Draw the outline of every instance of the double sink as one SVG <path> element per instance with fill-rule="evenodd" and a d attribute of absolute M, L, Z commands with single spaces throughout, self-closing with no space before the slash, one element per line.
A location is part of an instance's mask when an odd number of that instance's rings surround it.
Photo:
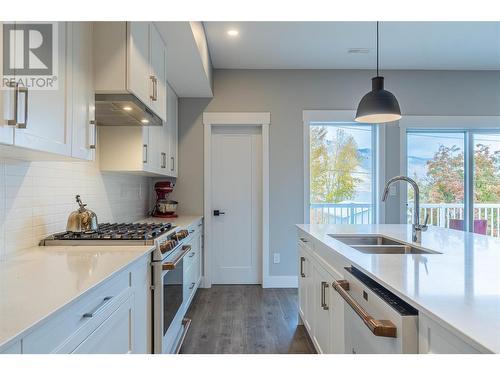
<path fill-rule="evenodd" d="M 369 254 L 441 254 L 441 253 L 428 249 L 421 248 L 380 235 L 370 234 L 371 235 L 348 234 L 329 234 L 329 236 L 345 244 L 358 251 Z"/>

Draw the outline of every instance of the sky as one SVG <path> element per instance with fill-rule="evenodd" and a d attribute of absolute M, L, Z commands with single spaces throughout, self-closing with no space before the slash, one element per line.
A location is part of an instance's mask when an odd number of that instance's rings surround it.
<path fill-rule="evenodd" d="M 408 133 L 407 149 L 408 161 L 408 176 L 413 177 L 415 173 L 420 177 L 425 176 L 426 166 L 426 162 L 432 158 L 441 145 L 448 147 L 455 145 L 461 149 L 457 152 L 463 152 L 464 148 L 464 133 L 419 133 Z M 500 134 L 476 134 L 474 137 L 474 145 L 480 143 L 489 145 L 492 152 L 500 151 Z"/>

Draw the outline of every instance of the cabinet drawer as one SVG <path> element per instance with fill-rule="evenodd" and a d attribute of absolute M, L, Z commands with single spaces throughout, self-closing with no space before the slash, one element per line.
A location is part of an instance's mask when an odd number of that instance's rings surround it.
<path fill-rule="evenodd" d="M 71 303 L 61 311 L 52 315 L 48 321 L 23 339 L 23 353 L 70 353 L 92 332 L 117 309 L 120 304 L 127 299 L 131 292 L 130 281 L 130 272 L 122 272 L 98 287 L 86 293 L 77 300 Z"/>
<path fill-rule="evenodd" d="M 196 243 L 193 241 L 188 244 L 189 246 L 190 244 L 191 248 L 191 249 L 188 253 L 184 258 L 184 273 L 186 273 L 191 267 L 199 257 L 199 252 L 197 248 Z"/>
<path fill-rule="evenodd" d="M 185 303 L 189 303 L 197 288 L 198 283 L 200 278 L 200 256 L 195 256 L 193 261 L 189 268 L 185 270 L 184 277 L 184 283 L 183 287 L 184 301 Z"/>
<path fill-rule="evenodd" d="M 133 343 L 133 318 L 134 314 L 133 301 L 133 295 L 130 295 L 110 316 L 75 349 L 72 353 L 77 354 L 125 354 L 134 352 Z"/>

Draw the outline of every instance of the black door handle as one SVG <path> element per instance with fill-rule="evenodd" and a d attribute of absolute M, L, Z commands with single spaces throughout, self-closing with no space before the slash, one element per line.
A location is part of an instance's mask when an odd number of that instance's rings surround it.
<path fill-rule="evenodd" d="M 224 214 L 226 213 L 219 210 L 214 210 L 213 213 L 214 216 L 226 215 Z"/>

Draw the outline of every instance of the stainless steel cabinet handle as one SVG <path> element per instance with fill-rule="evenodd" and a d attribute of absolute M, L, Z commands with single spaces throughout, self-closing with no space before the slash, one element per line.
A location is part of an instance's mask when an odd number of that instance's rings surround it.
<path fill-rule="evenodd" d="M 174 171 L 175 167 L 175 159 L 172 155 L 171 160 L 172 164 L 171 169 L 171 171 Z"/>
<path fill-rule="evenodd" d="M 300 257 L 300 274 L 302 278 L 305 278 L 306 276 L 304 272 L 304 267 L 305 257 Z"/>
<path fill-rule="evenodd" d="M 90 120 L 89 123 L 92 128 L 93 126 L 93 137 L 92 142 L 89 146 L 90 149 L 96 149 L 97 141 L 97 129 L 96 124 L 94 120 Z"/>
<path fill-rule="evenodd" d="M 86 318 L 91 318 L 98 314 L 98 313 L 104 309 L 106 305 L 110 302 L 113 297 L 111 296 L 106 296 L 102 301 L 93 311 L 83 314 L 83 317 Z"/>
<path fill-rule="evenodd" d="M 24 110 L 23 121 L 19 122 L 18 116 L 16 113 L 17 120 L 16 128 L 24 129 L 27 127 L 28 115 L 28 88 L 26 87 L 18 86 L 17 89 L 17 95 L 15 96 L 19 97 L 20 93 L 24 95 Z M 17 99 L 17 105 L 19 101 L 19 99 Z M 18 108 L 16 108 L 16 112 L 17 112 Z"/>
<path fill-rule="evenodd" d="M 155 79 L 154 75 L 150 75 L 150 79 L 152 83 L 152 93 L 150 95 L 150 99 L 154 101 L 155 101 L 155 83 L 154 79 Z"/>
<path fill-rule="evenodd" d="M 190 288 L 189 286 L 189 290 L 192 290 L 196 284 L 197 283 L 192 282 Z"/>
<path fill-rule="evenodd" d="M 321 282 L 321 306 L 323 309 L 324 310 L 328 310 L 329 308 L 329 307 L 326 302 L 326 290 L 329 286 L 330 285 L 326 282 Z"/>
<path fill-rule="evenodd" d="M 155 86 L 155 91 L 154 93 L 155 99 L 153 100 L 157 101 L 158 99 L 158 81 L 156 77 L 155 76 L 154 84 L 155 84 L 154 88 Z"/>
<path fill-rule="evenodd" d="M 7 125 L 15 126 L 17 125 L 18 117 L 18 91 L 17 93 L 18 84 L 11 81 L 7 83 L 7 86 L 13 88 L 14 100 L 14 108 L 13 112 L 14 118 L 12 119 L 7 120 Z"/>
<path fill-rule="evenodd" d="M 148 145 L 147 144 L 143 144 L 143 162 L 144 164 L 147 163 L 148 159 L 148 148 L 147 150 Z"/>
<path fill-rule="evenodd" d="M 162 158 L 161 164 L 161 168 L 166 168 L 166 153 L 162 152 L 161 155 L 161 160 Z"/>
<path fill-rule="evenodd" d="M 339 280 L 332 283 L 333 288 L 337 291 L 346 302 L 356 313 L 363 321 L 365 325 L 369 328 L 374 335 L 384 337 L 397 337 L 397 327 L 389 320 L 377 320 L 370 316 L 358 302 L 347 292 L 349 289 L 349 282 L 346 280 Z"/>

